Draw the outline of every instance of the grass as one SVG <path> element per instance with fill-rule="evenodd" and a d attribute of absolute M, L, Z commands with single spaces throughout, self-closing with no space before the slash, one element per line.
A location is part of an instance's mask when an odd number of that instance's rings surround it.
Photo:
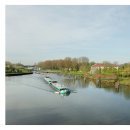
<path fill-rule="evenodd" d="M 25 68 L 15 68 L 15 70 L 13 70 L 7 71 L 6 69 L 6 76 L 13 76 L 22 75 L 30 74 L 34 73 L 30 70 Z"/>
<path fill-rule="evenodd" d="M 120 80 L 120 84 L 123 85 L 130 86 L 130 78 L 121 78 Z"/>
<path fill-rule="evenodd" d="M 82 71 L 72 71 L 58 70 L 48 70 L 48 72 L 57 73 L 61 73 L 67 75 L 79 76 L 84 77 L 91 79 L 99 79 L 99 78 L 103 81 L 101 82 L 109 86 L 112 85 L 113 86 L 118 77 L 115 73 L 110 73 L 110 72 L 99 74 L 91 75 L 88 73 L 86 73 Z M 120 84 L 123 85 L 130 86 L 130 77 L 119 77 Z"/>
<path fill-rule="evenodd" d="M 62 71 L 63 74 L 66 74 L 76 76 L 83 76 L 84 73 L 81 71 Z"/>

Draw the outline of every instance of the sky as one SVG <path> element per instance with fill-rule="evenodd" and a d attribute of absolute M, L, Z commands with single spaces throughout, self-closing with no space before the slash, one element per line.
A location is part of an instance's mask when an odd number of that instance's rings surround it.
<path fill-rule="evenodd" d="M 31 64 L 46 60 L 60 59 L 64 59 L 66 57 L 79 57 L 84 56 L 88 57 L 90 61 L 100 62 L 105 61 L 116 62 L 120 63 L 130 62 L 130 6 L 128 5 L 115 6 L 113 5 L 108 6 L 108 5 L 103 6 L 95 5 L 7 5 L 6 10 L 6 60 L 16 63 Z"/>

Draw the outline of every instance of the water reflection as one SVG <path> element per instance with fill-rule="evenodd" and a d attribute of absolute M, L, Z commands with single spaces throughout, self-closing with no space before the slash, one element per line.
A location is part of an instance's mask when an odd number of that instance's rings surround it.
<path fill-rule="evenodd" d="M 115 84 L 110 83 L 109 85 L 109 83 L 107 84 L 104 83 L 103 80 L 99 79 L 100 80 L 92 80 L 92 81 L 95 86 L 95 87 L 104 89 L 105 90 L 109 92 L 113 92 L 116 93 L 123 94 L 124 97 L 128 99 L 130 99 L 130 87 L 121 85 L 119 85 L 119 81 L 116 81 Z"/>
<path fill-rule="evenodd" d="M 115 87 L 109 86 L 105 86 L 102 81 L 100 83 L 95 81 L 90 81 L 89 79 L 85 79 L 81 77 L 77 77 L 52 74 L 48 75 L 62 84 L 69 87 L 69 89 L 75 90 L 78 92 L 75 94 L 71 93 L 66 95 L 67 94 L 61 94 L 53 90 L 44 80 L 44 75 L 35 74 L 33 75 L 29 75 L 17 77 L 6 77 L 6 124 L 12 124 L 16 125 L 17 124 L 21 125 L 30 124 L 34 125 L 39 124 L 49 124 L 47 125 L 55 124 L 53 125 L 60 124 L 71 124 L 69 125 L 76 124 L 74 125 L 83 124 L 99 124 L 130 124 L 130 115 L 129 111 L 130 105 L 129 99 L 130 95 L 130 88 L 128 87 L 120 86 L 118 91 Z M 126 98 L 123 98 L 123 94 L 124 96 Z"/>
<path fill-rule="evenodd" d="M 84 78 L 80 77 L 76 77 L 76 78 L 72 76 L 71 77 L 65 78 L 61 81 L 63 82 L 65 86 L 74 87 L 79 87 L 84 88 L 88 87 L 90 82 L 89 79 Z"/>
<path fill-rule="evenodd" d="M 87 78 L 80 77 L 76 76 L 78 77 L 72 76 L 64 76 L 63 80 L 62 78 L 62 82 L 63 82 L 65 86 L 72 88 L 85 88 L 89 86 L 95 86 L 95 87 L 103 89 L 108 92 L 114 92 L 115 94 L 119 94 L 123 95 L 126 99 L 130 99 L 130 87 L 126 86 L 119 85 L 119 81 L 116 81 L 115 84 L 110 83 L 109 85 L 109 83 L 107 84 L 104 83 L 103 80 L 97 79 L 99 80 L 91 80 L 91 81 Z"/>

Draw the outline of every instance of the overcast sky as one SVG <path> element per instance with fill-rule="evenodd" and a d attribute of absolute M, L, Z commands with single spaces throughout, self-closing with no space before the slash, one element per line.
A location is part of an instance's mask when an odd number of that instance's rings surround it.
<path fill-rule="evenodd" d="M 56 59 L 68 57 L 75 57 L 86 56 L 92 61 L 98 62 L 107 61 L 113 62 L 116 61 L 119 63 L 130 62 L 130 6 L 90 6 L 86 5 L 79 6 L 73 5 L 75 6 L 62 6 L 48 5 L 50 6 L 42 5 L 36 6 L 14 5 L 6 6 L 6 60 L 14 62 L 20 62 L 24 64 L 33 64 L 37 62 L 49 59 Z"/>

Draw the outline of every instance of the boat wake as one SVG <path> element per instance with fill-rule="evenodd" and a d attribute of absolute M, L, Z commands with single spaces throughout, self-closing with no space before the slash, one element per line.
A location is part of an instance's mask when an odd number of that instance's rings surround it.
<path fill-rule="evenodd" d="M 62 94 L 58 91 L 52 90 L 48 90 L 41 87 L 38 87 L 33 85 L 21 83 L 23 85 L 27 87 L 32 87 L 33 88 L 42 90 L 48 92 L 61 95 L 62 96 L 69 96 L 70 94 L 65 93 L 67 94 Z M 72 94 L 73 93 L 78 93 L 76 91 L 70 90 Z"/>

